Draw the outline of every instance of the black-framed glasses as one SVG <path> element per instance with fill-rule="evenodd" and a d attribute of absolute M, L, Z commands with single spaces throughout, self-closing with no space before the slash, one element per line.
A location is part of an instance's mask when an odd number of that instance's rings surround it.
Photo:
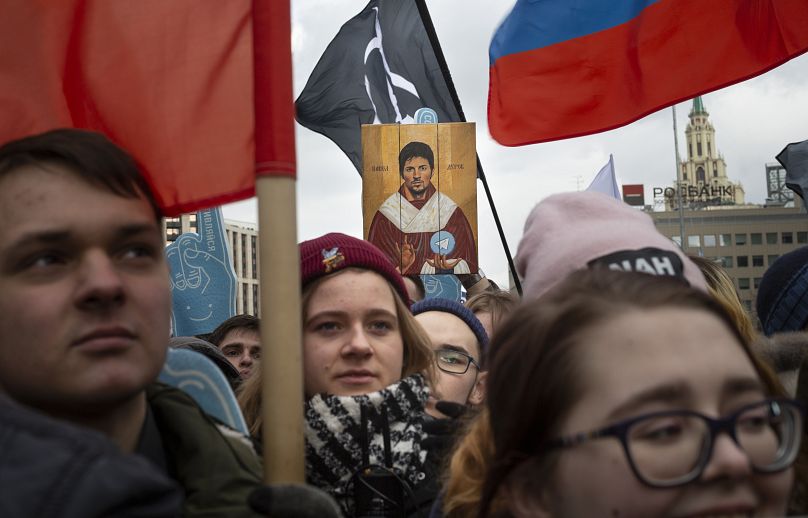
<path fill-rule="evenodd" d="M 480 371 L 480 366 L 471 355 L 464 352 L 452 349 L 442 348 L 435 351 L 435 355 L 437 367 L 444 372 L 456 374 L 463 374 L 467 372 L 470 365 L 474 365 Z"/>
<path fill-rule="evenodd" d="M 620 440 L 630 467 L 641 482 L 652 487 L 672 487 L 686 484 L 700 477 L 711 457 L 715 439 L 721 433 L 727 433 L 748 458 L 753 470 L 763 473 L 772 473 L 784 470 L 792 465 L 798 453 L 803 433 L 804 409 L 797 401 L 786 399 L 769 399 L 745 406 L 725 417 L 716 419 L 688 410 L 661 411 L 638 416 L 595 431 L 576 434 L 556 439 L 546 444 L 549 449 L 572 447 L 588 441 L 612 436 Z"/>

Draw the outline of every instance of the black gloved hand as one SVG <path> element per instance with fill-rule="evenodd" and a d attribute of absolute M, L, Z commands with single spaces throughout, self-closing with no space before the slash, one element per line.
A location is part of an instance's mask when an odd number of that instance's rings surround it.
<path fill-rule="evenodd" d="M 465 420 L 461 419 L 466 413 L 469 408 L 465 405 L 448 401 L 438 401 L 435 409 L 449 417 L 445 418 L 435 418 L 427 417 L 424 422 L 423 428 L 427 435 L 422 443 L 422 447 L 435 457 L 442 460 L 451 450 L 459 432 Z"/>

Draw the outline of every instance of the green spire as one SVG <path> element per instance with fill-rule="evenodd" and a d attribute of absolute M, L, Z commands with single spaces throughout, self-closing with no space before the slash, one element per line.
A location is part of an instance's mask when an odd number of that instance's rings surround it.
<path fill-rule="evenodd" d="M 698 114 L 708 115 L 708 112 L 705 110 L 701 96 L 696 96 L 693 101 L 693 106 L 690 113 L 691 116 Z"/>

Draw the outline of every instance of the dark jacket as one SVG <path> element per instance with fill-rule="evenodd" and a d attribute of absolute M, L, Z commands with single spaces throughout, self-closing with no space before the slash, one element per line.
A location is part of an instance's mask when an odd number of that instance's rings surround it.
<path fill-rule="evenodd" d="M 139 456 L 121 454 L 113 443 L 101 434 L 46 417 L 0 396 L 0 516 L 5 518 L 54 517 L 66 518 L 123 517 L 168 517 L 179 516 L 182 499 L 178 486 Z"/>
<path fill-rule="evenodd" d="M 147 388 L 147 399 L 164 448 L 169 475 L 176 479 L 185 491 L 185 502 L 182 514 L 187 517 L 225 517 L 259 516 L 250 509 L 247 503 L 248 495 L 261 484 L 262 468 L 249 440 L 241 434 L 218 423 L 199 408 L 192 398 L 180 390 L 161 383 L 156 383 Z"/>

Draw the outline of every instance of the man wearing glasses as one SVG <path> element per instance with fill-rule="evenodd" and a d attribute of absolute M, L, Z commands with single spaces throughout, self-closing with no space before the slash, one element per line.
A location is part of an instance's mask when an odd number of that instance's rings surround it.
<path fill-rule="evenodd" d="M 426 411 L 434 417 L 445 417 L 434 407 L 437 401 L 448 401 L 463 405 L 478 405 L 483 402 L 485 395 L 485 374 L 482 367 L 483 355 L 488 342 L 488 337 L 481 323 L 471 311 L 455 301 L 435 298 L 421 301 L 413 305 L 412 310 L 418 323 L 422 326 L 431 340 L 437 368 L 437 376 L 434 393 L 428 401 Z"/>

